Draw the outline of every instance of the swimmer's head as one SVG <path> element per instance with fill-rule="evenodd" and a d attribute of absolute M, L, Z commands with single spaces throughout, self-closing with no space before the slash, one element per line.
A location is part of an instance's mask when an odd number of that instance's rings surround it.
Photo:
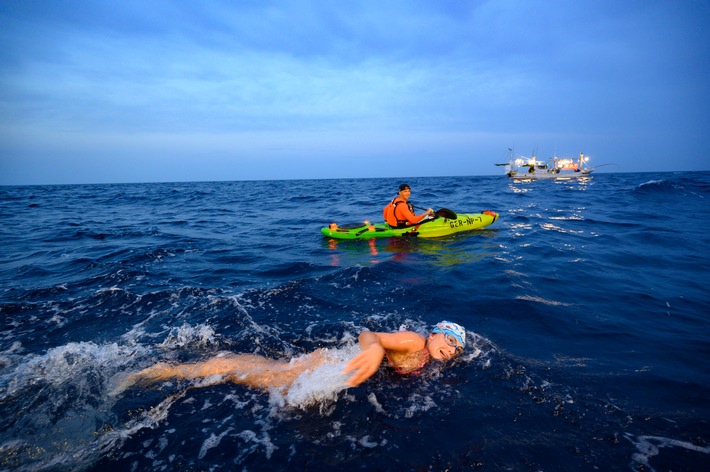
<path fill-rule="evenodd" d="M 465 348 L 465 329 L 458 324 L 447 321 L 443 321 L 434 326 L 427 346 L 431 355 L 436 359 L 445 361 L 457 356 L 462 353 Z M 438 337 L 439 333 L 442 336 Z"/>
<path fill-rule="evenodd" d="M 437 323 L 431 333 L 441 333 L 448 334 L 454 337 L 460 343 L 463 348 L 465 348 L 465 340 L 466 334 L 465 330 L 461 325 L 447 321 L 444 321 Z"/>

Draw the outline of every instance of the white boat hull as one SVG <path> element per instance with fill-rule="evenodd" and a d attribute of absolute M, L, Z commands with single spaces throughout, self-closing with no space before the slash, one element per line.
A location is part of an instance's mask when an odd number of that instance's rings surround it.
<path fill-rule="evenodd" d="M 551 173 L 543 172 L 527 173 L 523 172 L 515 173 L 509 173 L 508 177 L 516 181 L 548 180 L 569 180 L 589 178 L 592 171 L 580 171 L 582 172 L 566 173 Z"/>

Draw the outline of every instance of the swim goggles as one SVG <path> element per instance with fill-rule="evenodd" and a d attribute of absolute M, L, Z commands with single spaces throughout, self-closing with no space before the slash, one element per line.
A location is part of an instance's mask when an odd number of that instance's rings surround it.
<path fill-rule="evenodd" d="M 444 337 L 446 344 L 455 348 L 455 355 L 457 356 L 463 353 L 464 349 L 459 343 L 455 336 L 454 336 L 450 334 L 444 334 Z"/>

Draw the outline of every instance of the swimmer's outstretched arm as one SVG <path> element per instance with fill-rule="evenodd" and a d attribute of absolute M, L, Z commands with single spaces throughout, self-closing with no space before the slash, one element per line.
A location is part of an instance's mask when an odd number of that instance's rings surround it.
<path fill-rule="evenodd" d="M 194 379 L 212 376 L 225 375 L 243 370 L 245 366 L 258 367 L 264 367 L 269 364 L 276 364 L 277 362 L 259 356 L 242 354 L 238 355 L 217 356 L 201 362 L 181 364 L 177 364 L 159 363 L 132 375 L 136 380 L 149 381 L 157 381 L 171 379 Z"/>
<path fill-rule="evenodd" d="M 360 334 L 358 338 L 362 352 L 350 361 L 342 372 L 346 374 L 354 372 L 347 382 L 349 386 L 354 387 L 359 385 L 372 376 L 378 369 L 387 351 L 394 352 L 409 353 L 418 351 L 426 347 L 426 339 L 417 333 L 411 332 L 404 332 L 386 333 L 365 331 Z"/>
<path fill-rule="evenodd" d="M 209 377 L 214 377 L 218 381 L 229 381 L 255 388 L 289 387 L 293 382 L 303 371 L 315 368 L 323 361 L 322 351 L 318 350 L 295 361 L 275 360 L 255 355 L 245 354 L 229 354 L 214 357 L 205 361 L 193 363 L 173 365 L 165 363 L 160 363 L 129 376 L 130 383 L 148 383 L 171 379 L 195 379 Z"/>

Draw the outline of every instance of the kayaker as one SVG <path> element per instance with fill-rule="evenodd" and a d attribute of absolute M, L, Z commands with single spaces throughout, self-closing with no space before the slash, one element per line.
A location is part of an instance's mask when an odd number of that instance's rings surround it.
<path fill-rule="evenodd" d="M 393 199 L 383 210 L 383 215 L 384 219 L 391 227 L 400 228 L 417 224 L 418 223 L 433 213 L 433 209 L 429 208 L 425 213 L 415 216 L 413 206 L 408 201 L 411 194 L 411 190 L 408 184 L 404 183 L 399 186 L 399 191 L 398 196 Z"/>
<path fill-rule="evenodd" d="M 363 383 L 377 371 L 385 358 L 391 367 L 401 374 L 415 374 L 433 360 L 444 362 L 454 359 L 464 351 L 466 334 L 464 328 L 457 324 L 443 320 L 435 326 L 427 338 L 413 331 L 383 332 L 363 331 L 358 338 L 361 351 L 346 364 L 342 374 L 350 376 L 346 382 L 348 386 L 355 387 Z M 223 353 L 202 362 L 175 365 L 160 363 L 129 376 L 128 384 L 154 382 L 171 379 L 196 379 L 208 377 L 218 381 L 229 381 L 258 389 L 281 388 L 287 390 L 302 373 L 314 369 L 328 359 L 328 349 L 319 349 L 309 354 L 289 360 L 277 360 L 250 354 Z"/>

